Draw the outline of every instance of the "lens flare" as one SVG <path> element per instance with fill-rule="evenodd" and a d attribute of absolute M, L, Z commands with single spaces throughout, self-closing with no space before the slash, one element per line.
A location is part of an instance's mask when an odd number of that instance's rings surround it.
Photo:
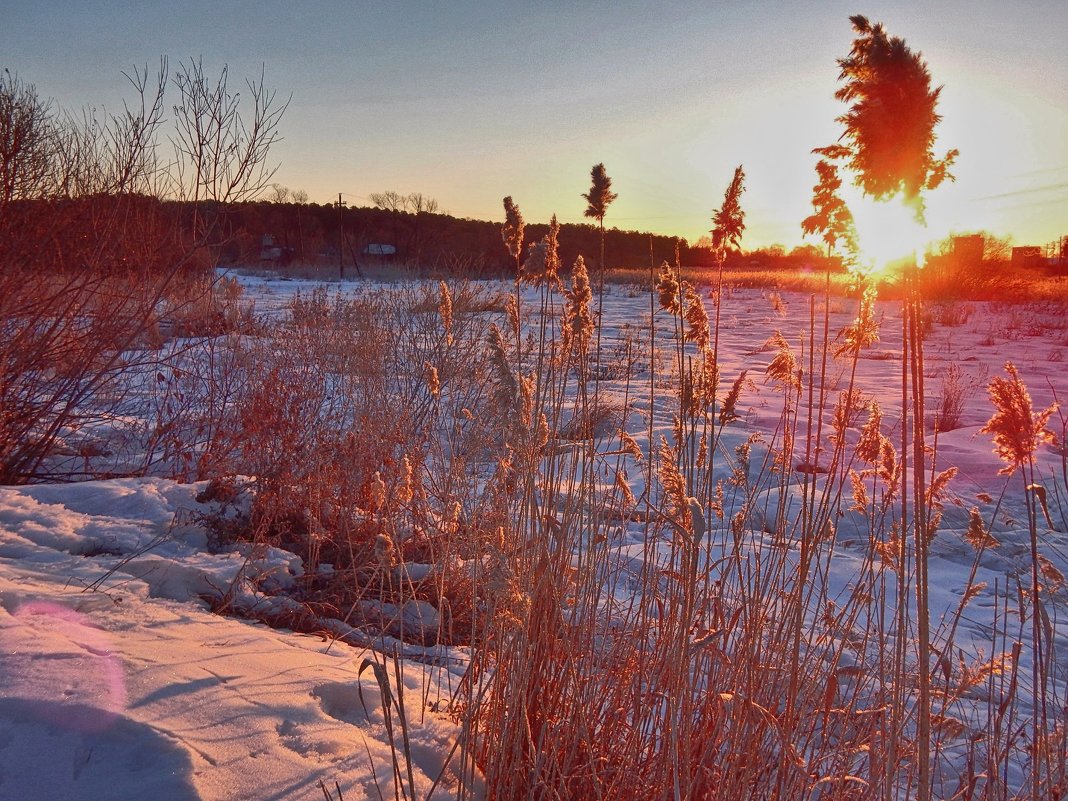
<path fill-rule="evenodd" d="M 20 605 L 12 616 L 13 624 L 0 629 L 0 650 L 11 663 L 4 678 L 4 692 L 24 702 L 34 716 L 63 728 L 91 734 L 102 732 L 115 723 L 125 712 L 127 705 L 127 689 L 122 659 L 112 652 L 112 645 L 106 633 L 94 625 L 90 618 L 62 605 L 42 600 L 33 600 Z M 29 663 L 37 666 L 32 670 L 15 670 L 22 656 L 29 654 L 46 657 Z"/>

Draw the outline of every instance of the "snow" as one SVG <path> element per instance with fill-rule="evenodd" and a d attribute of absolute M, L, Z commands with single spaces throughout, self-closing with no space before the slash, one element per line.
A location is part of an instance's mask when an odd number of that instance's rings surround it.
<path fill-rule="evenodd" d="M 194 498 L 204 485 L 181 485 L 158 478 L 0 489 L 0 798 L 102 801 L 137 798 L 176 801 L 208 799 L 323 799 L 320 780 L 334 793 L 335 782 L 347 798 L 377 797 L 376 777 L 388 795 L 394 770 L 380 687 L 371 669 L 359 671 L 362 659 L 389 660 L 319 636 L 301 635 L 211 613 L 200 596 L 232 582 L 245 561 L 239 555 L 204 553 L 203 534 L 194 525 L 171 526 L 201 508 Z M 435 797 L 451 797 L 457 779 L 445 761 L 459 731 L 454 723 L 423 704 L 447 697 L 439 676 L 416 663 L 405 663 L 403 677 L 416 788 L 424 793 L 441 776 Z M 295 557 L 275 550 L 259 569 L 290 572 Z"/>
<path fill-rule="evenodd" d="M 324 636 L 299 634 L 212 613 L 206 599 L 229 595 L 238 607 L 265 603 L 257 588 L 286 587 L 303 573 L 299 558 L 280 549 L 211 551 L 199 517 L 215 507 L 196 500 L 205 485 L 141 478 L 0 489 L 0 799 L 323 799 L 320 782 L 352 799 L 392 796 L 394 748 L 401 748 L 395 695 L 404 688 L 409 745 L 419 797 L 453 797 L 459 780 L 458 724 L 443 712 L 464 662 L 455 649 L 414 647 L 380 635 L 377 651 L 333 639 L 372 645 L 339 621 L 323 621 Z M 988 585 L 973 601 L 954 642 L 963 653 L 987 655 L 999 597 L 1009 591 L 1006 579 L 1029 565 L 1026 515 L 1020 478 L 1002 478 L 988 437 L 978 432 L 991 413 L 983 385 L 1009 358 L 1018 365 L 1039 409 L 1068 394 L 1068 381 L 1056 355 L 1067 340 L 1058 309 L 1019 309 L 976 303 L 963 326 L 934 325 L 926 347 L 928 406 L 936 406 L 940 381 L 953 363 L 974 383 L 958 429 L 938 434 L 938 467 L 960 467 L 931 556 L 931 607 L 934 624 L 958 606 L 975 553 L 962 539 L 971 505 L 978 505 L 1002 544 L 983 553 L 975 577 Z M 809 297 L 783 292 L 781 311 L 760 290 L 735 290 L 725 298 L 721 369 L 726 382 L 750 370 L 739 408 L 743 419 L 724 436 L 728 451 L 755 431 L 770 439 L 778 423 L 778 400 L 760 376 L 773 355 L 760 346 L 777 328 L 792 342 L 809 324 Z M 878 397 L 892 429 L 900 406 L 898 343 L 883 341 L 859 359 L 857 380 L 864 397 Z M 654 414 L 653 438 L 669 433 L 673 399 L 635 382 L 620 397 L 624 424 L 647 453 L 652 448 L 644 416 Z M 830 569 L 836 591 L 845 595 L 863 563 L 866 522 L 848 511 L 840 520 Z M 611 286 L 604 305 L 605 341 L 613 344 L 649 313 L 649 294 Z M 241 277 L 258 309 L 277 314 L 296 292 L 308 293 L 319 284 Z M 632 526 L 612 541 L 622 594 L 645 559 L 655 559 Z M 436 628 L 438 611 L 429 603 L 413 600 L 400 608 L 371 601 L 367 613 L 402 619 L 408 631 Z M 1058 506 L 1053 528 L 1043 528 L 1041 553 L 1068 575 L 1068 527 Z M 1038 456 L 1038 473 L 1054 497 L 1062 464 L 1059 450 L 1046 445 Z M 1061 655 L 1068 646 L 1068 618 L 1063 595 L 1051 608 L 1051 633 Z M 852 320 L 852 302 L 832 299 L 830 329 L 836 331 Z M 900 331 L 899 306 L 880 303 L 885 332 Z M 833 366 L 827 387 L 833 396 L 847 382 Z M 431 573 L 434 565 L 404 565 L 413 578 Z M 466 777 L 475 798 L 485 792 L 478 777 Z M 1023 664 L 1029 659 L 1028 632 L 1021 629 Z M 382 647 L 416 659 L 390 660 Z M 1064 664 L 1057 665 L 1056 681 L 1066 681 Z M 756 443 L 752 464 L 759 464 L 762 444 Z M 381 691 L 384 676 L 395 703 Z"/>

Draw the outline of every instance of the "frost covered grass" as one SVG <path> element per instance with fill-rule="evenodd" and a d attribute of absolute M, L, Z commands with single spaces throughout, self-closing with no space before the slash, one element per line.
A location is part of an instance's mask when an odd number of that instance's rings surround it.
<path fill-rule="evenodd" d="M 931 317 L 924 304 L 797 292 L 699 282 L 668 265 L 629 284 L 606 284 L 601 317 L 584 264 L 519 286 L 427 282 L 370 287 L 241 277 L 250 324 L 171 338 L 147 379 L 132 371 L 125 446 L 81 459 L 85 473 L 143 472 L 195 486 L 158 482 L 190 509 L 173 528 L 163 514 L 150 522 L 161 538 L 125 540 L 86 506 L 87 521 L 66 531 L 27 512 L 29 501 L 62 503 L 63 488 L 8 489 L 2 518 L 5 566 L 49 554 L 56 571 L 81 571 L 100 592 L 143 581 L 152 593 L 324 635 L 328 652 L 357 647 L 356 662 L 318 696 L 345 725 L 378 737 L 366 755 L 348 734 L 326 749 L 300 792 L 309 798 L 340 792 L 427 797 L 435 771 L 418 767 L 433 737 L 404 733 L 414 720 L 440 720 L 437 797 L 550 798 L 910 798 L 925 760 L 936 798 L 1053 798 L 1066 781 L 1065 592 L 1068 498 L 1063 412 L 1039 413 L 1068 390 L 1046 367 L 1058 316 L 1055 307 L 974 305 L 967 319 Z M 386 699 L 373 721 L 350 698 L 352 686 Z M 279 707 L 279 739 L 313 742 Z M 350 764 L 365 758 L 374 765 L 369 776 Z M 1025 322 L 1038 336 L 1016 337 Z"/>

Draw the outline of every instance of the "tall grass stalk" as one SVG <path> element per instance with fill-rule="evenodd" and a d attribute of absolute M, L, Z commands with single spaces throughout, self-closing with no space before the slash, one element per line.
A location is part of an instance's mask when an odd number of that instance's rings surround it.
<path fill-rule="evenodd" d="M 931 726 L 930 621 L 928 571 L 928 543 L 934 533 L 929 523 L 929 500 L 926 490 L 926 447 L 924 437 L 924 380 L 922 318 L 922 304 L 916 285 L 914 265 L 906 275 L 907 283 L 904 320 L 908 330 L 910 380 L 908 384 L 912 406 L 911 425 L 913 457 L 912 466 L 913 470 L 912 495 L 915 572 L 914 577 L 917 621 L 918 725 L 918 801 L 928 801 L 931 797 Z"/>
<path fill-rule="evenodd" d="M 806 332 L 777 336 L 742 365 L 752 376 L 764 371 L 774 430 L 757 438 L 744 429 L 748 380 L 720 381 L 733 290 L 726 275 L 708 287 L 679 279 L 677 263 L 648 273 L 651 335 L 637 364 L 626 341 L 613 350 L 621 364 L 601 363 L 617 379 L 594 381 L 596 326 L 608 344 L 625 335 L 609 319 L 597 320 L 590 277 L 580 262 L 564 282 L 523 285 L 523 320 L 515 321 L 516 302 L 460 284 L 400 288 L 353 297 L 310 296 L 294 302 L 284 326 L 244 342 L 250 353 L 223 409 L 204 410 L 218 434 L 205 465 L 254 476 L 250 517 L 221 519 L 216 538 L 301 549 L 308 571 L 300 589 L 311 612 L 343 618 L 377 649 L 392 655 L 451 645 L 467 659 L 463 672 L 442 697 L 421 699 L 452 711 L 462 730 L 451 761 L 472 787 L 481 773 L 493 798 L 827 798 L 886 799 L 953 795 L 946 775 L 962 768 L 973 798 L 1022 798 L 1021 770 L 1041 767 L 1040 790 L 1054 786 L 1059 751 L 1050 637 L 1041 629 L 1030 668 L 1017 667 L 1018 642 L 1052 603 L 1041 582 L 1038 497 L 1031 489 L 1032 569 L 1016 595 L 999 586 L 989 653 L 968 662 L 953 650 L 978 587 L 979 557 L 990 545 L 978 523 L 963 598 L 919 642 L 926 548 L 938 520 L 938 493 L 947 481 L 923 439 L 921 314 L 916 301 L 903 305 L 900 439 L 885 430 L 879 404 L 858 415 L 857 364 L 878 331 L 870 296 L 859 297 L 855 321 L 837 336 L 831 331 L 828 300 L 809 299 Z M 398 750 L 395 789 L 412 797 L 416 781 Z M 1026 709 L 1040 749 L 1032 753 L 1019 737 L 1020 712 Z M 382 407 L 404 410 L 402 425 L 378 426 Z M 1017 596 L 1034 612 L 1023 628 Z M 411 694 L 403 712 L 410 725 L 416 713 Z M 832 371 L 845 379 L 832 400 Z M 711 289 L 718 308 L 704 307 Z"/>

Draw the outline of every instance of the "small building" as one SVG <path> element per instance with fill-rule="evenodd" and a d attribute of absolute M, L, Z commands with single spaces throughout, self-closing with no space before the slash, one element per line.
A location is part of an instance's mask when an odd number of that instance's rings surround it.
<path fill-rule="evenodd" d="M 393 244 L 375 243 L 370 243 L 363 248 L 363 255 L 381 258 L 393 258 L 396 254 L 396 248 Z"/>
<path fill-rule="evenodd" d="M 974 265 L 979 264 L 983 261 L 984 253 L 984 239 L 982 234 L 956 236 L 952 237 L 952 252 L 954 261 L 958 265 Z"/>
<path fill-rule="evenodd" d="M 284 265 L 288 264 L 292 255 L 292 249 L 283 247 L 276 243 L 274 237 L 270 234 L 263 234 L 261 241 L 260 262 L 273 264 Z"/>
<path fill-rule="evenodd" d="M 1011 264 L 1015 268 L 1030 268 L 1041 267 L 1045 265 L 1045 260 L 1042 246 L 1019 246 L 1012 248 Z"/>

